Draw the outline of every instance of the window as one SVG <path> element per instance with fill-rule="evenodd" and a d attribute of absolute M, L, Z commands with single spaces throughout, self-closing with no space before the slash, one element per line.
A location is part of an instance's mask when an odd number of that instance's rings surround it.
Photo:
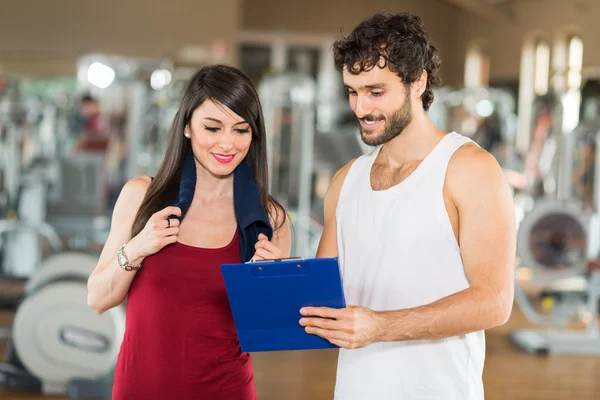
<path fill-rule="evenodd" d="M 583 56 L 583 44 L 581 38 L 574 36 L 570 38 L 568 45 L 568 67 L 567 84 L 569 90 L 579 90 L 581 85 Z"/>
<path fill-rule="evenodd" d="M 550 47 L 547 41 L 540 38 L 540 33 L 536 32 L 529 35 L 523 44 L 522 53 L 521 51 L 518 111 L 519 126 L 516 141 L 516 145 L 519 152 L 528 152 L 531 142 L 532 120 L 534 118 L 533 111 L 534 103 L 536 95 L 540 96 L 548 93 L 549 79 Z"/>
<path fill-rule="evenodd" d="M 539 96 L 547 95 L 548 91 L 549 82 L 550 52 L 550 46 L 545 40 L 539 40 L 536 44 L 535 48 L 534 69 L 534 86 L 535 94 Z"/>
<path fill-rule="evenodd" d="M 582 81 L 583 45 L 581 38 L 577 36 L 571 36 L 568 40 L 567 44 L 566 81 L 566 91 L 563 96 L 562 100 L 563 108 L 563 132 L 567 133 L 572 131 L 579 123 L 579 114 L 581 98 L 580 90 Z"/>
<path fill-rule="evenodd" d="M 468 49 L 465 62 L 465 70 L 464 81 L 465 87 L 477 88 L 482 87 L 489 87 L 490 56 L 485 51 L 480 43 L 473 43 Z"/>

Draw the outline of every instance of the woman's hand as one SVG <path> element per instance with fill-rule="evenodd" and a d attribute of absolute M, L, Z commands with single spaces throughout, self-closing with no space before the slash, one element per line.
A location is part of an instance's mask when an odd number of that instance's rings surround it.
<path fill-rule="evenodd" d="M 283 254 L 282 251 L 269 241 L 267 236 L 263 234 L 259 234 L 257 244 L 256 242 L 255 247 L 256 251 L 252 259 L 253 262 L 266 260 L 281 259 Z"/>
<path fill-rule="evenodd" d="M 143 258 L 156 253 L 166 246 L 174 243 L 178 240 L 179 226 L 180 223 L 178 219 L 169 219 L 170 216 L 181 216 L 181 210 L 177 207 L 169 206 L 159 211 L 152 215 L 141 232 L 127 244 L 126 251 L 131 259 L 139 257 Z"/>

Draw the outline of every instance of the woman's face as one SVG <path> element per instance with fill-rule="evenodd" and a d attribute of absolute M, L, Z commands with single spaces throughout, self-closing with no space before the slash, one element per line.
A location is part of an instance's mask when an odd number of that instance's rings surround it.
<path fill-rule="evenodd" d="M 185 134 L 189 137 L 195 158 L 200 166 L 215 176 L 220 177 L 230 175 L 246 156 L 252 141 L 252 133 L 250 125 L 241 117 L 223 105 L 206 99 L 193 113 L 190 123 L 185 129 Z"/>

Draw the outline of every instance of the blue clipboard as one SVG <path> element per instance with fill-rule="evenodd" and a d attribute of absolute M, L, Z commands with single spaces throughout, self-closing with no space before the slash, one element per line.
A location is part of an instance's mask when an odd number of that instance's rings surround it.
<path fill-rule="evenodd" d="M 339 266 L 337 258 L 319 258 L 315 259 L 278 260 L 240 264 L 223 264 L 221 268 L 242 351 L 247 352 L 256 352 L 337 348 L 328 341 L 316 335 L 306 333 L 304 327 L 298 323 L 301 318 L 300 309 L 305 306 L 321 306 L 333 308 L 345 308 L 346 306 Z"/>

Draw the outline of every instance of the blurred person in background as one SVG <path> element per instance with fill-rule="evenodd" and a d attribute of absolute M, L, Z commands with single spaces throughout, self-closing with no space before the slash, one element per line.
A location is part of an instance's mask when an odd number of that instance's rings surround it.
<path fill-rule="evenodd" d="M 91 95 L 87 94 L 82 96 L 80 103 L 77 121 L 75 125 L 75 131 L 78 135 L 74 147 L 74 152 L 97 152 L 104 153 L 107 151 L 109 142 L 108 137 L 104 132 L 102 128 L 102 118 L 100 102 Z"/>

